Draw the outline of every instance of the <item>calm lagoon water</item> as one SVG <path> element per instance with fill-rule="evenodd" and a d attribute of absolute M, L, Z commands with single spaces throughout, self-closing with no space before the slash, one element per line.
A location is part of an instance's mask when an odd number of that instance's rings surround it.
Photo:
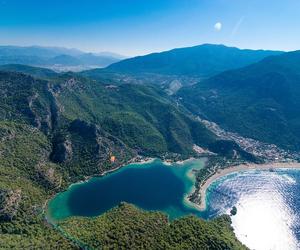
<path fill-rule="evenodd" d="M 232 207 L 237 206 L 237 215 L 232 216 L 233 226 L 237 237 L 251 249 L 300 249 L 300 171 L 291 169 L 278 169 L 273 172 L 267 171 L 247 171 L 226 176 L 215 181 L 209 188 L 207 194 L 207 208 L 204 212 L 199 211 L 186 201 L 185 196 L 193 189 L 195 178 L 191 170 L 202 168 L 204 164 L 204 160 L 189 161 L 183 164 L 164 165 L 159 159 L 153 162 L 145 164 L 132 164 L 106 176 L 93 178 L 87 182 L 73 185 L 65 192 L 59 194 L 49 202 L 48 211 L 48 219 L 54 222 L 73 216 L 97 216 L 124 201 L 134 204 L 142 209 L 151 210 L 159 210 L 166 213 L 173 219 L 189 214 L 193 214 L 206 219 L 210 219 L 225 213 L 229 214 Z"/>
<path fill-rule="evenodd" d="M 159 210 L 168 213 L 171 219 L 179 217 L 187 214 L 197 213 L 199 212 L 185 201 L 186 194 L 189 193 L 194 186 L 194 176 L 191 169 L 198 169 L 204 166 L 204 160 L 189 161 L 184 164 L 174 164 L 171 166 L 164 165 L 159 159 L 152 162 L 144 164 L 131 164 L 120 169 L 103 177 L 96 177 L 84 183 L 72 185 L 67 191 L 59 194 L 50 201 L 48 208 L 48 218 L 54 221 L 60 220 L 72 216 L 96 216 L 116 206 L 123 201 L 134 204 L 142 209 L 151 210 Z"/>

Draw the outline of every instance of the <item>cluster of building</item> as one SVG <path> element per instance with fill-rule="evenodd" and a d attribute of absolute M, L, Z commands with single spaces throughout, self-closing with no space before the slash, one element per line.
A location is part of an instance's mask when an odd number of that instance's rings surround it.
<path fill-rule="evenodd" d="M 243 150 L 256 156 L 263 159 L 268 162 L 291 162 L 300 160 L 300 152 L 292 152 L 282 149 L 275 145 L 262 142 L 255 140 L 251 138 L 247 138 L 243 137 L 236 133 L 226 131 L 218 126 L 216 123 L 205 120 L 198 118 L 206 127 L 222 139 L 231 140 L 237 143 Z"/>

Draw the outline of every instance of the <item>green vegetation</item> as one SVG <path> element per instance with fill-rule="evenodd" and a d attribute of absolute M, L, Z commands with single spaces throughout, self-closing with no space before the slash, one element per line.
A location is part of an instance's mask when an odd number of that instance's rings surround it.
<path fill-rule="evenodd" d="M 230 131 L 234 131 L 244 136 L 252 138 L 269 143 L 275 144 L 283 148 L 299 151 L 300 147 L 300 132 L 299 128 L 300 122 L 299 116 L 300 106 L 299 96 L 300 94 L 300 53 L 297 51 L 277 56 L 270 57 L 260 62 L 241 69 L 226 72 L 194 86 L 181 89 L 178 94 L 184 104 L 193 112 L 207 119 L 215 122 Z"/>
<path fill-rule="evenodd" d="M 16 72 L 32 75 L 32 76 L 40 78 L 50 78 L 54 77 L 58 75 L 57 73 L 49 69 L 43 68 L 34 67 L 26 65 L 16 64 L 7 64 L 5 65 L 0 65 L 0 69 L 1 71 Z"/>
<path fill-rule="evenodd" d="M 62 222 L 55 228 L 46 222 L 44 213 L 46 202 L 56 193 L 65 189 L 69 184 L 123 165 L 137 155 L 165 158 L 182 159 L 198 155 L 192 148 L 196 145 L 215 154 L 210 160 L 208 166 L 197 173 L 197 182 L 201 182 L 218 167 L 239 162 L 260 160 L 243 151 L 235 142 L 220 140 L 191 114 L 193 113 L 216 122 L 226 129 L 263 141 L 276 144 L 282 147 L 294 150 L 300 150 L 299 117 L 300 52 L 293 52 L 267 58 L 260 62 L 238 70 L 229 71 L 190 87 L 180 90 L 177 97 L 185 107 L 166 94 L 160 87 L 131 84 L 114 84 L 114 80 L 98 81 L 82 77 L 73 73 L 57 74 L 48 70 L 20 65 L 8 65 L 1 68 L 6 71 L 0 73 L 0 248 L 29 249 L 74 249 L 85 247 L 93 249 L 128 249 L 246 249 L 235 237 L 230 224 L 230 218 L 226 216 L 210 221 L 205 221 L 192 216 L 169 222 L 165 214 L 154 212 L 144 212 L 126 203 L 96 218 L 72 218 Z M 205 46 L 183 49 L 127 60 L 111 66 L 108 70 L 133 73 L 138 72 L 147 73 L 196 75 L 203 78 L 223 70 L 249 64 L 276 52 L 239 50 L 220 46 Z M 212 52 L 217 58 L 213 57 L 211 63 L 206 60 Z M 183 67 L 181 61 L 191 57 Z M 193 201 L 200 197 L 194 195 Z M 65 57 L 57 59 L 71 59 Z"/>
<path fill-rule="evenodd" d="M 159 155 L 166 152 L 169 152 L 188 155 L 192 153 L 192 145 L 199 143 L 207 146 L 210 142 L 214 140 L 214 136 L 203 126 L 177 107 L 167 97 L 162 91 L 153 87 L 140 86 L 127 84 L 119 86 L 104 86 L 95 82 L 91 81 L 82 86 L 78 85 L 77 91 L 71 90 L 67 88 L 61 89 L 59 101 L 64 107 L 64 115 L 71 120 L 76 118 L 98 124 L 106 131 L 119 138 L 130 147 L 136 149 L 139 153 L 149 155 Z M 192 126 L 198 127 L 198 134 L 202 134 L 203 141 L 200 141 L 200 135 L 193 136 Z"/>
<path fill-rule="evenodd" d="M 3 72 L 0 76 L 0 88 L 4 98 L 0 102 L 0 119 L 16 121 L 36 127 L 45 133 L 52 144 L 53 151 L 50 158 L 57 163 L 63 164 L 77 181 L 87 176 L 100 173 L 112 167 L 109 159 L 112 154 L 118 156 L 115 165 L 121 165 L 137 154 L 160 157 L 167 155 L 176 155 L 185 158 L 195 155 L 193 148 L 195 144 L 219 154 L 219 148 L 214 146 L 217 139 L 212 133 L 196 120 L 183 108 L 178 107 L 160 88 L 127 84 L 119 86 L 99 84 L 98 82 L 70 74 L 66 74 L 50 80 L 39 80 L 22 74 Z"/>
<path fill-rule="evenodd" d="M 174 154 L 179 155 L 183 158 L 189 157 L 195 155 L 193 148 L 194 143 L 213 152 L 223 154 L 215 144 L 219 140 L 203 125 L 199 122 L 186 110 L 175 103 L 159 87 L 124 84 L 119 86 L 113 85 L 104 85 L 92 80 L 77 77 L 76 79 L 65 74 L 63 83 L 53 86 L 54 91 L 58 92 L 56 100 L 63 111 L 62 116 L 69 121 L 79 119 L 98 126 L 106 132 L 119 139 L 136 153 L 143 155 L 161 157 L 167 154 Z"/>
<path fill-rule="evenodd" d="M 67 234 L 69 234 L 76 238 L 80 243 L 90 249 L 247 249 L 236 238 L 230 225 L 230 217 L 224 216 L 211 221 L 207 221 L 191 216 L 183 218 L 170 222 L 164 214 L 157 212 L 144 212 L 129 204 L 124 203 L 117 207 L 96 218 L 72 218 L 59 223 L 59 227 Z"/>
<path fill-rule="evenodd" d="M 236 146 L 219 140 L 183 108 L 177 105 L 160 88 L 127 84 L 119 86 L 107 85 L 71 74 L 57 75 L 50 79 L 41 80 L 21 73 L 9 72 L 0 72 L 0 227 L 0 248 L 28 249 L 32 248 L 57 249 L 74 249 L 73 233 L 77 239 L 77 232 L 69 232 L 67 238 L 60 230 L 55 230 L 45 221 L 44 212 L 47 200 L 56 193 L 65 189 L 69 184 L 93 175 L 97 175 L 124 164 L 138 154 L 148 156 L 185 158 L 196 155 L 192 148 L 195 144 L 226 157 L 234 152 L 243 157 L 243 151 Z M 134 226 L 135 218 L 127 217 L 130 235 L 135 239 L 134 246 L 145 246 L 162 243 L 167 247 L 174 248 L 182 246 L 199 246 L 211 240 L 210 247 L 215 242 L 223 248 L 240 243 L 230 238 L 233 234 L 230 228 L 219 236 L 208 237 L 217 226 L 213 224 L 208 232 L 203 232 L 204 238 L 197 236 L 198 231 L 191 231 L 192 238 L 188 239 L 180 233 L 177 240 L 177 229 L 173 232 L 167 225 L 168 223 L 164 215 L 152 214 L 141 214 L 135 210 L 140 223 Z M 164 233 L 157 229 L 163 241 L 157 242 L 152 230 L 141 232 L 138 225 L 152 225 L 153 229 L 161 223 Z M 191 217 L 184 226 L 192 229 L 207 223 Z M 113 235 L 123 234 L 110 222 L 101 230 L 110 230 Z M 103 246 L 113 246 L 116 242 L 105 241 Z M 230 145 L 225 148 L 216 146 L 220 143 Z M 80 229 L 79 231 L 87 235 L 90 231 Z M 167 238 L 169 234 L 176 233 L 173 238 Z M 120 244 L 125 244 L 121 235 Z M 111 156 L 115 156 L 115 160 L 111 161 Z M 112 216 L 108 214 L 101 218 Z M 96 244 L 103 244 L 101 240 Z M 117 225 L 116 218 L 113 223 Z M 34 72 L 40 72 L 37 68 Z M 162 222 L 157 222 L 162 218 Z"/>
<path fill-rule="evenodd" d="M 59 182 L 62 186 L 64 181 L 60 182 L 60 178 L 59 167 L 47 160 L 47 155 L 51 148 L 45 135 L 36 129 L 26 125 L 22 125 L 11 122 L 0 122 L 0 150 L 1 154 L 0 159 L 0 198 L 0 221 L 0 249 L 28 249 L 32 248 L 37 249 L 41 248 L 48 249 L 54 249 L 60 247 L 67 249 L 72 249 L 72 245 L 46 223 L 44 219 L 43 211 L 46 200 L 61 187 L 49 184 Z M 40 171 L 41 167 L 45 170 L 55 173 L 52 175 L 43 175 Z"/>

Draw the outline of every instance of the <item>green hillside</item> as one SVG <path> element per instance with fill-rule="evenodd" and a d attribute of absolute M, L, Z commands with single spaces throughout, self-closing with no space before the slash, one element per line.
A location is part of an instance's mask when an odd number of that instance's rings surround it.
<path fill-rule="evenodd" d="M 58 226 L 68 235 L 72 235 L 81 246 L 85 246 L 90 249 L 99 249 L 103 247 L 103 249 L 248 249 L 238 241 L 235 236 L 230 225 L 231 222 L 230 217 L 225 216 L 208 222 L 193 216 L 182 218 L 174 221 L 170 223 L 166 215 L 158 212 L 145 212 L 138 209 L 131 205 L 125 203 L 96 218 L 74 218 L 61 222 Z"/>
<path fill-rule="evenodd" d="M 51 150 L 51 145 L 45 135 L 38 130 L 30 126 L 10 122 L 0 121 L 0 153 L 1 151 L 0 161 L 0 249 L 51 249 L 60 247 L 64 249 L 74 249 L 72 245 L 57 232 L 53 230 L 45 223 L 43 212 L 46 200 L 65 185 L 59 166 L 48 161 L 48 157 Z"/>
<path fill-rule="evenodd" d="M 52 159 L 57 162 L 64 163 L 69 166 L 81 161 L 89 175 L 104 170 L 107 164 L 103 164 L 110 154 L 120 154 L 119 164 L 123 163 L 136 154 L 160 157 L 167 155 L 178 155 L 184 158 L 194 155 L 193 146 L 195 144 L 218 153 L 215 145 L 217 138 L 185 110 L 179 107 L 159 88 L 126 84 L 119 86 L 101 84 L 95 81 L 77 77 L 71 74 L 62 75 L 50 81 L 36 79 L 25 75 L 5 72 L 0 74 L 0 86 L 4 96 L 0 104 L 0 118 L 7 120 L 16 120 L 36 127 L 48 135 L 53 145 Z M 84 173 L 75 171 L 73 166 L 72 170 L 77 177 Z M 80 141 L 87 142 L 86 148 Z M 102 155 L 101 147 L 105 153 Z"/>
<path fill-rule="evenodd" d="M 34 67 L 26 65 L 18 64 L 7 64 L 3 65 L 0 65 L 0 71 L 17 72 L 31 75 L 32 76 L 39 78 L 49 78 L 54 77 L 58 75 L 57 73 L 49 69 L 44 68 Z"/>
<path fill-rule="evenodd" d="M 296 51 L 277 56 L 269 57 L 260 62 L 241 69 L 225 72 L 206 81 L 179 91 L 178 96 L 187 107 L 192 111 L 210 120 L 212 120 L 229 130 L 237 132 L 242 135 L 270 143 L 274 143 L 284 148 L 300 151 L 300 119 L 299 115 L 300 111 L 300 52 Z"/>
<path fill-rule="evenodd" d="M 230 157 L 237 154 L 244 158 L 250 157 L 234 143 L 229 144 L 224 151 L 224 141 L 220 140 L 187 112 L 170 99 L 160 88 L 126 84 L 118 86 L 101 83 L 71 74 L 57 75 L 48 80 L 41 80 L 25 74 L 13 72 L 0 72 L 0 144 L 0 248 L 28 249 L 33 248 L 57 249 L 73 249 L 78 246 L 59 231 L 52 228 L 45 220 L 46 201 L 54 194 L 63 190 L 72 183 L 125 164 L 136 155 L 176 159 L 184 159 L 191 156 L 197 156 L 192 147 L 195 144 L 219 154 L 224 157 Z M 233 236 L 232 231 L 228 227 L 228 236 L 217 238 L 212 231 L 203 234 L 215 238 L 225 250 L 228 245 L 240 245 Z M 139 239 L 133 218 L 127 218 L 132 225 L 129 230 L 137 236 L 134 246 L 143 245 L 148 240 L 153 240 L 152 230 L 144 239 Z M 146 224 L 157 215 L 143 215 L 134 210 L 141 224 Z M 163 236 L 166 246 L 179 246 L 175 239 L 168 239 L 168 230 Z M 208 244 L 205 240 L 196 238 L 197 246 Z M 90 234 L 90 228 L 83 226 L 82 233 Z M 153 224 L 153 231 L 160 231 L 159 225 Z M 109 228 L 113 234 L 118 234 L 118 228 Z M 113 242 L 104 242 L 104 247 L 110 247 Z M 186 246 L 191 246 L 192 242 L 181 241 Z M 70 234 L 77 238 L 77 232 L 72 231 Z M 111 156 L 115 156 L 115 161 L 111 161 Z M 193 218 L 198 223 L 205 223 Z"/>

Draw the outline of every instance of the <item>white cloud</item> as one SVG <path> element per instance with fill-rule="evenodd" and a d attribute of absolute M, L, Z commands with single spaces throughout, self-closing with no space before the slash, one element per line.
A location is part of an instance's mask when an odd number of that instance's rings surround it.
<path fill-rule="evenodd" d="M 221 31 L 222 27 L 222 23 L 221 22 L 217 22 L 214 26 L 214 29 L 217 31 Z"/>

